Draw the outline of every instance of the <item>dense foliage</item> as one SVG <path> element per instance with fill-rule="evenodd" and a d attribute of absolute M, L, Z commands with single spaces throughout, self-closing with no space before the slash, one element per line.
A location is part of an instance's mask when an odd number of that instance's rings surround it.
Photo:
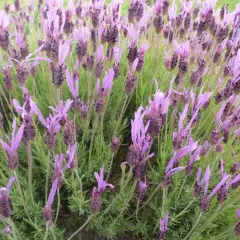
<path fill-rule="evenodd" d="M 217 0 L 176 1 L 162 0 L 147 3 L 143 0 L 131 0 L 129 4 L 119 0 L 106 3 L 102 0 L 84 1 L 69 1 L 66 5 L 60 0 L 31 1 L 26 7 L 16 0 L 13 5 L 6 4 L 0 12 L 0 37 L 1 59 L 0 88 L 0 142 L 1 146 L 0 167 L 0 227 L 3 231 L 0 239 L 87 239 L 194 239 L 237 239 L 240 235 L 240 193 L 239 189 L 240 181 L 239 143 L 240 129 L 240 5 L 229 11 L 227 5 L 217 8 Z"/>

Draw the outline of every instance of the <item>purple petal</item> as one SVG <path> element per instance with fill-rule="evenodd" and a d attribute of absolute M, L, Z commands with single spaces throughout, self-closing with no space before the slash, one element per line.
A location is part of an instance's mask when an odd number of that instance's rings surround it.
<path fill-rule="evenodd" d="M 213 197 L 222 186 L 223 185 L 225 184 L 228 179 L 229 179 L 230 175 L 226 175 L 226 176 L 222 178 L 222 179 L 213 190 L 209 195 L 209 198 Z"/>
<path fill-rule="evenodd" d="M 12 187 L 13 182 L 17 179 L 14 177 L 10 178 L 10 179 L 6 187 L 7 191 L 9 192 L 11 187 Z"/>
<path fill-rule="evenodd" d="M 199 167 L 197 172 L 196 181 L 199 186 L 201 186 L 202 185 L 201 180 L 201 174 L 202 170 L 201 167 Z"/>
<path fill-rule="evenodd" d="M 24 111 L 22 107 L 20 106 L 19 102 L 15 99 L 13 99 L 13 105 L 16 111 L 21 115 L 22 115 Z"/>
<path fill-rule="evenodd" d="M 239 174 L 228 184 L 231 185 L 237 183 L 239 180 L 240 182 L 240 174 Z"/>
<path fill-rule="evenodd" d="M 10 146 L 1 139 L 0 140 L 0 144 L 1 144 L 3 149 L 8 152 L 10 152 L 11 151 Z"/>
<path fill-rule="evenodd" d="M 71 92 L 74 98 L 75 96 L 76 98 L 75 94 L 76 96 L 74 86 L 73 79 L 72 75 L 69 73 L 68 68 L 66 71 L 66 79 L 69 89 Z"/>
<path fill-rule="evenodd" d="M 14 141 L 15 142 L 12 142 L 11 146 L 11 150 L 14 151 L 15 151 L 19 148 L 20 142 L 21 142 L 24 129 L 24 125 L 22 124 L 18 131 L 16 135 L 16 137 Z"/>
<path fill-rule="evenodd" d="M 53 182 L 52 186 L 48 199 L 46 206 L 46 207 L 50 209 L 53 203 L 54 199 L 57 189 L 57 180 L 56 178 Z"/>
<path fill-rule="evenodd" d="M 188 104 L 186 104 L 183 111 L 180 116 L 178 128 L 178 132 L 182 131 L 185 118 L 186 118 L 188 109 Z"/>
<path fill-rule="evenodd" d="M 209 164 L 205 172 L 204 179 L 205 184 L 204 189 L 204 194 L 206 197 L 208 190 L 208 189 L 210 178 L 210 173 L 211 175 Z"/>
<path fill-rule="evenodd" d="M 47 129 L 48 125 L 43 116 L 41 112 L 35 103 L 31 100 L 30 99 L 30 104 L 31 108 L 33 111 L 38 117 L 41 123 L 42 123 Z"/>
<path fill-rule="evenodd" d="M 239 220 L 240 220 L 240 209 L 237 209 L 236 211 L 236 215 Z"/>

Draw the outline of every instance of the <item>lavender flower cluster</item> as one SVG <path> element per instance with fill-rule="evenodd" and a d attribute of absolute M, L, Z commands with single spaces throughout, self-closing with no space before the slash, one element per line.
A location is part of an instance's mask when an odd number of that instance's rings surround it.
<path fill-rule="evenodd" d="M 145 72 L 155 68 L 162 68 L 161 77 L 153 80 L 156 87 L 155 93 L 149 99 L 147 104 L 139 104 L 128 129 L 131 129 L 131 143 L 121 166 L 129 169 L 128 177 L 134 180 L 133 189 L 138 207 L 137 212 L 148 204 L 157 191 L 151 191 L 151 176 L 149 172 L 149 162 L 160 158 L 159 150 L 170 135 L 170 153 L 165 156 L 167 160 L 166 164 L 160 165 L 165 169 L 158 186 L 165 193 L 171 191 L 175 184 L 174 177 L 177 173 L 185 172 L 186 177 L 195 176 L 192 194 L 199 202 L 200 217 L 209 209 L 212 199 L 216 194 L 219 205 L 223 205 L 231 193 L 240 186 L 240 162 L 234 162 L 227 166 L 223 156 L 226 148 L 233 148 L 232 152 L 236 152 L 240 134 L 240 34 L 240 4 L 230 13 L 226 4 L 216 11 L 217 0 L 182 0 L 179 9 L 175 1 L 158 0 L 151 6 L 143 0 L 130 0 L 127 14 L 122 14 L 121 8 L 125 3 L 120 0 L 114 0 L 108 4 L 101 0 L 85 1 L 70 1 L 65 9 L 63 0 L 39 0 L 37 5 L 32 0 L 26 10 L 18 0 L 14 0 L 14 5 L 5 4 L 4 9 L 0 11 L 0 42 L 2 61 L 1 73 L 5 90 L 9 95 L 9 105 L 16 114 L 13 120 L 11 137 L 1 135 L 0 143 L 6 155 L 10 179 L 6 187 L 0 187 L 0 215 L 4 222 L 14 214 L 10 193 L 11 186 L 16 181 L 19 186 L 16 172 L 19 167 L 19 152 L 22 142 L 28 154 L 29 184 L 32 185 L 31 147 L 37 139 L 39 132 L 45 136 L 45 148 L 49 153 L 54 152 L 54 165 L 50 190 L 48 194 L 49 170 L 51 166 L 49 158 L 46 180 L 46 200 L 42 211 L 47 230 L 56 224 L 53 218 L 53 205 L 56 193 L 62 188 L 67 170 L 78 171 L 82 164 L 78 160 L 78 145 L 86 144 L 90 162 L 99 119 L 103 119 L 114 89 L 125 96 L 125 102 L 120 105 L 120 115 L 108 144 L 113 158 L 117 156 L 124 140 L 121 134 L 121 126 L 131 104 L 143 86 L 139 83 Z M 116 190 L 119 184 L 111 174 L 111 168 L 107 170 L 108 174 L 106 182 L 104 178 L 104 166 L 101 162 L 100 174 L 94 173 L 98 186 L 91 189 L 90 210 L 92 218 L 100 216 L 103 206 L 103 194 L 107 188 Z M 55 105 L 51 106 L 47 118 L 42 111 L 34 90 L 30 83 L 47 68 L 50 77 L 49 81 L 56 94 Z M 164 194 L 160 222 L 160 228 L 157 239 L 166 239 L 171 228 L 171 209 L 164 205 Z M 215 122 L 210 134 L 197 135 L 195 130 L 202 126 L 203 115 L 213 110 L 211 117 Z M 26 25 L 35 26 L 39 34 L 38 47 L 33 50 L 31 37 L 26 30 Z M 79 128 L 93 127 L 91 134 L 91 141 L 79 137 Z M 3 231 L 4 236 L 8 236 L 15 232 L 14 225 L 7 224 Z M 213 153 L 219 166 L 211 162 L 206 165 L 203 161 Z M 21 104 L 14 95 L 19 88 L 23 96 Z M 59 152 L 60 136 L 62 136 L 66 151 Z M 87 96 L 82 96 L 80 86 L 81 82 L 87 88 Z M 132 198 L 131 194 L 120 214 L 122 216 Z M 236 236 L 240 236 L 240 223 L 236 223 Z M 114 88 L 122 80 L 124 89 Z M 65 84 L 71 97 L 66 100 Z M 147 83 L 146 88 L 153 84 L 150 79 L 144 79 Z M 0 126 L 8 126 L 3 117 Z M 195 227 L 184 238 L 189 239 Z M 240 222 L 240 209 L 236 214 Z M 108 182 L 109 178 L 114 182 L 114 186 Z M 159 57 L 162 61 L 164 66 L 157 60 Z M 148 59 L 152 59 L 152 63 L 148 64 Z M 214 174 L 218 174 L 217 183 Z M 88 78 L 83 78 L 83 71 Z M 212 175 L 214 186 L 210 181 Z M 32 17 L 38 11 L 37 17 Z"/>

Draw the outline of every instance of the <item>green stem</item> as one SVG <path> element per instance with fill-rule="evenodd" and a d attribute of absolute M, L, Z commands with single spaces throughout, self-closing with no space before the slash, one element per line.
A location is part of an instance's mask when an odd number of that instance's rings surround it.
<path fill-rule="evenodd" d="M 13 234 L 13 236 L 15 240 L 19 240 L 19 238 L 17 236 L 16 231 L 17 233 L 16 228 L 14 223 L 11 219 L 10 217 L 9 220 L 9 225 L 11 226 Z"/>
<path fill-rule="evenodd" d="M 195 198 L 190 202 L 189 203 L 179 214 L 178 214 L 174 217 L 173 221 L 174 221 L 178 218 L 184 214 L 185 214 L 186 210 L 194 203 L 196 199 Z"/>
<path fill-rule="evenodd" d="M 32 162 L 33 164 L 32 155 L 31 146 L 31 142 L 29 142 L 26 144 L 26 148 L 28 160 L 28 178 L 29 190 L 31 195 L 32 201 L 33 199 L 33 195 L 32 180 Z"/>
<path fill-rule="evenodd" d="M 61 98 L 61 89 L 59 88 L 57 88 L 57 102 L 59 105 Z"/>
<path fill-rule="evenodd" d="M 179 199 L 181 195 L 181 194 L 186 182 L 188 176 L 186 175 L 181 185 L 181 187 L 177 197 L 176 201 L 177 203 Z"/>
<path fill-rule="evenodd" d="M 137 203 L 136 214 L 136 219 L 138 222 L 138 215 L 139 205 L 140 201 L 138 199 Z"/>
<path fill-rule="evenodd" d="M 110 225 L 115 226 L 116 223 L 119 218 L 120 216 L 121 218 L 121 216 L 127 208 L 129 203 L 130 202 L 132 198 L 138 182 L 138 180 L 135 180 L 133 186 L 132 186 L 129 198 L 127 199 L 124 205 L 124 206 L 121 211 L 112 223 L 112 224 Z"/>
<path fill-rule="evenodd" d="M 57 210 L 55 219 L 54 223 L 56 226 L 57 219 L 59 214 L 60 206 L 60 193 L 58 188 L 57 193 L 58 201 L 57 206 Z"/>
<path fill-rule="evenodd" d="M 46 224 L 46 229 L 44 237 L 44 240 L 47 240 L 48 234 L 48 226 Z"/>
<path fill-rule="evenodd" d="M 127 105 L 129 97 L 130 96 L 126 96 L 125 99 L 124 103 L 122 107 L 120 115 L 118 120 L 116 126 L 114 133 L 114 138 L 117 134 L 117 132 L 120 124 L 125 112 Z"/>
<path fill-rule="evenodd" d="M 114 154 L 112 154 L 110 165 L 110 170 L 109 168 L 108 174 L 106 180 L 106 182 L 108 182 L 109 176 L 110 176 L 113 163 L 113 160 Z"/>
<path fill-rule="evenodd" d="M 185 238 L 182 240 L 187 240 L 191 235 L 194 231 L 199 223 L 203 214 L 202 211 L 199 215 L 199 216 L 196 221 L 196 222 Z"/>
<path fill-rule="evenodd" d="M 219 210 L 221 209 L 221 205 L 220 204 L 213 214 L 211 214 L 211 215 L 208 219 L 203 225 L 199 231 L 197 235 L 201 234 L 210 224 L 215 219 L 218 214 Z"/>
<path fill-rule="evenodd" d="M 74 171 L 76 175 L 80 185 L 80 191 L 82 195 L 82 181 L 76 169 Z"/>
<path fill-rule="evenodd" d="M 162 202 L 162 210 L 161 208 L 162 214 L 164 214 L 165 206 L 166 199 L 168 188 L 163 188 Z"/>
<path fill-rule="evenodd" d="M 28 213 L 26 205 L 23 194 L 20 183 L 19 184 L 19 180 L 16 172 L 15 169 L 13 172 L 16 179 L 16 181 L 18 189 L 20 196 L 20 200 L 22 205 L 29 220 L 34 226 L 36 229 L 37 229 L 35 225 L 31 219 Z"/>
<path fill-rule="evenodd" d="M 89 155 L 88 162 L 88 169 L 90 169 L 90 162 L 92 153 L 93 143 L 95 135 L 96 130 L 98 125 L 97 123 L 98 123 L 99 116 L 97 116 L 94 122 L 93 130 L 90 143 Z"/>
<path fill-rule="evenodd" d="M 93 214 L 91 215 L 90 215 L 85 223 L 76 231 L 66 240 L 70 240 L 71 239 L 79 233 L 91 220 L 94 216 Z"/>
<path fill-rule="evenodd" d="M 146 201 L 139 209 L 140 210 L 146 206 L 151 200 L 155 194 L 160 188 L 161 186 L 161 182 L 152 193 L 148 199 Z"/>
<path fill-rule="evenodd" d="M 121 196 L 122 192 L 125 188 L 125 185 L 126 187 L 131 178 L 133 173 L 132 174 L 132 169 L 134 168 L 130 167 L 130 169 L 128 173 L 128 176 L 126 182 L 124 182 L 123 186 L 119 193 L 111 202 L 111 204 L 109 204 L 109 206 L 102 212 L 100 216 L 103 217 L 111 208 L 115 203 L 120 196 Z"/>
<path fill-rule="evenodd" d="M 47 165 L 47 172 L 46 177 L 45 192 L 45 201 L 47 204 L 48 196 L 48 183 L 49 179 L 50 165 L 50 150 L 48 150 L 48 154 Z"/>

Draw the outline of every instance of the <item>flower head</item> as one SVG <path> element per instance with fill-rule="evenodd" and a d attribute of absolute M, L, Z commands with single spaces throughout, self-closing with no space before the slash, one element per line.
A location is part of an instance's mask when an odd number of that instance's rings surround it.
<path fill-rule="evenodd" d="M 107 71 L 103 80 L 102 87 L 100 87 L 100 81 L 98 78 L 96 85 L 96 89 L 99 97 L 104 97 L 108 95 L 112 88 L 114 75 L 114 70 L 111 68 L 108 73 Z"/>
<path fill-rule="evenodd" d="M 103 177 L 104 179 L 104 166 L 103 164 L 100 170 L 100 176 L 96 171 L 94 174 L 98 184 L 97 191 L 102 193 L 103 192 L 105 191 L 106 187 L 114 188 L 114 186 L 113 185 L 108 183 L 105 181 L 104 181 Z"/>
<path fill-rule="evenodd" d="M 22 139 L 24 128 L 24 124 L 21 125 L 16 134 L 16 119 L 14 119 L 12 126 L 13 130 L 11 140 L 9 140 L 9 143 L 4 142 L 2 139 L 0 139 L 0 143 L 3 149 L 7 152 L 8 158 L 8 165 L 10 169 L 15 169 L 18 165 L 18 158 L 17 151 L 20 145 Z"/>

